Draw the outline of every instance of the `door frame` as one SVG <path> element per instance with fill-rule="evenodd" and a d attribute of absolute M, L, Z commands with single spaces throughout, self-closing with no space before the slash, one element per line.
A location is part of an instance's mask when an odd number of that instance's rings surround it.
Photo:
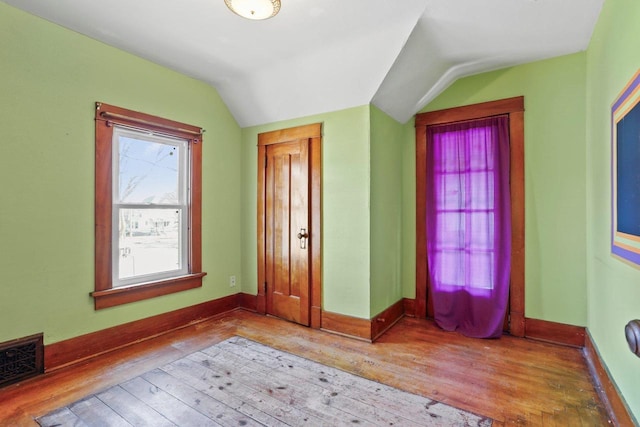
<path fill-rule="evenodd" d="M 525 209 L 524 164 L 524 96 L 511 98 L 418 114 L 415 119 L 416 139 L 416 290 L 415 313 L 416 317 L 427 317 L 427 293 L 428 279 L 426 221 L 426 157 L 427 149 L 426 132 L 427 126 L 455 122 L 478 119 L 491 116 L 508 114 L 510 130 L 510 182 L 512 238 L 509 308 L 509 331 L 512 335 L 522 337 L 525 333 Z"/>
<path fill-rule="evenodd" d="M 321 275 L 321 183 L 322 178 L 321 157 L 322 129 L 322 123 L 317 123 L 267 132 L 258 134 L 257 189 L 257 231 L 258 277 L 257 312 L 265 315 L 267 307 L 266 259 L 266 147 L 270 145 L 295 141 L 302 139 L 307 139 L 309 143 L 309 237 L 308 242 L 309 258 L 310 314 L 310 328 L 320 329 L 321 325 L 322 280 Z"/>

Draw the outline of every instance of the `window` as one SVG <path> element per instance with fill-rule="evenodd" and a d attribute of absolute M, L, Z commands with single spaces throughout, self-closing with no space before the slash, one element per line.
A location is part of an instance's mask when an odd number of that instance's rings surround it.
<path fill-rule="evenodd" d="M 496 248 L 510 242 L 510 228 L 501 224 L 510 219 L 502 217 L 507 213 L 501 211 L 500 206 L 509 206 L 508 187 L 508 173 L 509 144 L 508 131 L 509 121 L 508 116 L 496 116 L 489 118 L 437 125 L 427 127 L 427 168 L 429 188 L 427 188 L 427 235 L 432 234 L 431 239 L 427 238 L 432 272 L 431 285 L 442 291 L 453 292 L 463 288 L 473 295 L 497 295 L 484 291 L 494 289 L 495 284 L 503 282 L 499 273 L 502 263 L 510 261 L 508 256 Z M 504 165 L 498 161 L 505 156 Z M 440 268 L 433 268 L 436 263 Z"/>
<path fill-rule="evenodd" d="M 96 145 L 95 218 L 96 226 L 95 245 L 95 290 L 93 294 L 96 310 L 202 286 L 201 255 L 201 159 L 202 129 L 193 126 L 97 102 L 96 109 Z"/>
<path fill-rule="evenodd" d="M 428 274 L 426 226 L 427 204 L 427 172 L 426 168 L 427 148 L 427 127 L 455 122 L 474 120 L 504 114 L 509 115 L 510 153 L 511 164 L 510 171 L 511 223 L 512 231 L 511 256 L 510 301 L 510 333 L 516 336 L 524 336 L 524 295 L 525 291 L 524 270 L 524 244 L 525 240 L 524 227 L 524 97 L 516 97 L 472 105 L 418 114 L 415 121 L 416 131 L 416 291 L 415 314 L 419 317 L 433 316 L 433 309 L 427 298 L 427 278 Z"/>
<path fill-rule="evenodd" d="M 188 140 L 149 134 L 136 129 L 128 129 L 114 124 L 112 143 L 113 183 L 112 194 L 112 252 L 113 263 L 112 286 L 117 287 L 171 277 L 188 273 L 187 240 L 188 233 L 187 172 Z"/>

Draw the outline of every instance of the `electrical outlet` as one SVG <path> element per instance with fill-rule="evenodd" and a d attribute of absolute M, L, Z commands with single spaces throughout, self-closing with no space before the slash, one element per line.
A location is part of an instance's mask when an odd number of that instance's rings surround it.
<path fill-rule="evenodd" d="M 229 277 L 229 286 L 231 287 L 235 287 L 236 285 L 236 276 L 234 275 Z"/>

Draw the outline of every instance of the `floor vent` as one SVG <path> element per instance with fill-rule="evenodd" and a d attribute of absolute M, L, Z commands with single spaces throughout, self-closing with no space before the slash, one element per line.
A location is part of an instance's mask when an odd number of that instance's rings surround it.
<path fill-rule="evenodd" d="M 43 334 L 37 334 L 28 337 L 17 339 L 0 344 L 0 387 L 1 387 L 35 376 L 44 372 L 44 359 Z"/>

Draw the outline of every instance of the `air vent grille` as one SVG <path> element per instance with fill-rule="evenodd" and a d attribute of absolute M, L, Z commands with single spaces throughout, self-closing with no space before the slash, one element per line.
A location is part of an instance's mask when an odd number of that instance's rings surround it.
<path fill-rule="evenodd" d="M 43 334 L 38 334 L 27 337 L 14 340 L 0 344 L 0 387 L 5 386 L 42 373 L 44 372 L 44 361 Z"/>

